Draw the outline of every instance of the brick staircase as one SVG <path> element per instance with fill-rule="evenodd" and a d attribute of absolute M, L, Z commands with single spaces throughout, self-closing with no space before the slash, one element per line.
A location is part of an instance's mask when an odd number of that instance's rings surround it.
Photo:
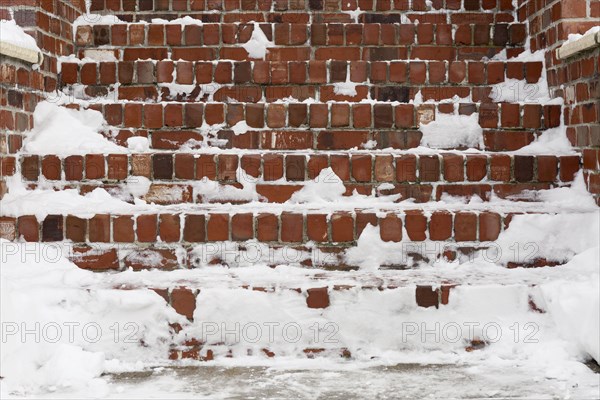
<path fill-rule="evenodd" d="M 439 259 L 454 260 L 486 248 L 506 230 L 516 213 L 563 213 L 559 206 L 538 200 L 534 191 L 569 186 L 580 168 L 580 155 L 531 154 L 520 150 L 561 123 L 562 109 L 557 103 L 498 102 L 492 86 L 513 78 L 535 85 L 543 76 L 543 62 L 488 60 L 504 50 L 509 58 L 523 52 L 527 39 L 526 24 L 516 22 L 512 1 L 435 0 L 431 1 L 275 1 L 267 5 L 257 1 L 93 1 L 91 10 L 110 12 L 129 23 L 77 25 L 75 32 L 76 58 L 61 60 L 59 82 L 63 107 L 100 111 L 107 122 L 103 135 L 125 148 L 130 137 L 148 137 L 149 149 L 125 154 L 46 155 L 18 154 L 16 166 L 30 188 L 52 185 L 56 190 L 73 189 L 84 195 L 98 188 L 133 203 L 126 183 L 141 177 L 151 180 L 144 211 L 94 215 L 49 215 L 42 221 L 29 214 L 15 219 L 15 236 L 30 242 L 73 242 L 72 259 L 79 267 L 102 272 L 151 269 L 170 270 L 200 268 L 212 265 L 243 266 L 253 245 L 266 250 L 258 260 L 273 267 L 283 264 L 337 271 L 342 278 L 358 267 L 347 262 L 346 251 L 357 245 L 367 224 L 376 225 L 382 242 L 443 243 L 445 248 L 433 256 L 419 255 L 382 268 L 401 270 Z M 484 132 L 477 152 L 461 146 L 427 149 L 420 147 L 423 135 L 419 128 L 449 115 L 474 116 Z M 299 285 L 239 286 L 261 292 L 293 290 L 306 297 L 308 308 L 328 308 L 330 293 L 355 287 L 393 290 L 415 282 L 375 281 L 359 276 L 353 284 L 338 285 L 311 277 Z M 191 322 L 202 285 L 183 282 L 153 288 Z M 453 283 L 426 279 L 414 288 L 418 307 L 447 305 Z M 213 353 L 191 338 L 180 339 L 170 358 L 212 359 Z M 316 181 L 339 189 L 345 200 L 305 201 L 301 195 Z M 272 43 L 264 59 L 251 59 L 243 46 L 258 28 Z M 522 263 L 528 266 L 554 265 L 556 261 L 534 258 Z M 206 256 L 198 248 L 217 243 L 219 250 Z M 184 16 L 200 19 L 203 23 L 169 22 Z M 451 195 L 462 197 L 464 201 L 447 201 Z M 304 349 L 309 356 L 323 349 Z M 403 271 L 396 271 L 387 277 L 401 277 Z"/>

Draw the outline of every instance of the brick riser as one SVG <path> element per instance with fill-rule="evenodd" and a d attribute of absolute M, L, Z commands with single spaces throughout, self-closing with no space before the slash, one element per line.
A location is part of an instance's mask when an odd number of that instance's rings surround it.
<path fill-rule="evenodd" d="M 205 200 L 201 195 L 194 199 L 192 186 L 195 180 L 210 180 L 240 188 L 241 184 L 256 183 L 257 194 L 268 202 L 284 203 L 303 188 L 303 183 L 317 178 L 323 169 L 329 167 L 344 184 L 348 197 L 356 190 L 359 194 L 381 196 L 401 194 L 400 201 L 412 198 L 417 202 L 439 201 L 443 195 L 467 196 L 477 195 L 487 202 L 492 193 L 501 198 L 519 195 L 522 191 L 547 189 L 557 184 L 569 184 L 580 167 L 580 156 L 511 156 L 502 154 L 482 155 L 467 155 L 452 153 L 443 153 L 439 155 L 385 155 L 329 153 L 306 155 L 270 153 L 241 155 L 233 154 L 183 154 L 160 153 L 156 154 L 70 156 L 63 158 L 52 156 L 22 156 L 20 160 L 20 173 L 35 188 L 35 182 L 41 177 L 57 183 L 59 187 L 76 188 L 84 195 L 98 187 L 117 193 L 122 192 L 120 183 L 131 177 L 143 176 L 152 180 L 151 190 L 143 199 L 159 204 L 219 202 L 231 202 L 227 197 Z M 382 183 L 391 183 L 395 188 L 377 189 Z M 244 171 L 240 182 L 237 175 L 238 167 Z M 281 183 L 283 177 L 287 182 Z M 179 197 L 172 194 L 180 193 Z"/>
<path fill-rule="evenodd" d="M 463 211 L 435 211 L 427 213 L 417 209 L 401 211 L 388 211 L 381 215 L 361 210 L 334 212 L 331 216 L 315 211 L 304 213 L 297 212 L 267 213 L 207 211 L 202 213 L 146 214 L 137 216 L 104 214 L 88 219 L 71 216 L 49 215 L 40 224 L 34 216 L 0 219 L 5 238 L 12 240 L 21 237 L 28 242 L 55 242 L 70 249 L 70 257 L 80 268 L 101 271 L 131 268 L 137 270 L 151 268 L 170 270 L 185 267 L 190 268 L 216 263 L 226 263 L 233 252 L 244 259 L 243 252 L 255 250 L 259 243 L 266 245 L 267 254 L 260 253 L 261 261 L 268 264 L 297 263 L 308 267 L 313 266 L 346 269 L 354 267 L 344 263 L 344 250 L 355 245 L 367 224 L 377 225 L 381 241 L 399 243 L 403 238 L 408 245 L 417 245 L 426 240 L 440 242 L 438 256 L 454 259 L 461 254 L 468 254 L 479 248 L 486 249 L 510 223 L 515 213 L 502 214 L 486 211 L 479 212 Z M 431 261 L 412 248 L 417 258 L 398 262 L 397 268 L 412 267 L 415 261 Z M 214 252 L 193 250 L 194 246 L 214 243 Z M 290 254 L 282 255 L 271 252 L 289 248 Z"/>
<path fill-rule="evenodd" d="M 313 104 L 292 103 L 288 104 L 196 103 L 172 103 L 162 104 L 128 103 L 124 104 L 92 104 L 89 108 L 101 112 L 112 126 L 105 132 L 105 136 L 123 146 L 127 146 L 127 139 L 133 136 L 148 136 L 152 150 L 177 150 L 183 145 L 199 148 L 203 144 L 221 148 L 236 148 L 270 150 L 342 150 L 354 148 L 362 149 L 368 141 L 375 140 L 377 149 L 408 149 L 418 147 L 422 138 L 419 126 L 436 120 L 444 114 L 465 115 L 479 114 L 478 122 L 483 129 L 483 149 L 490 151 L 513 151 L 529 144 L 543 133 L 543 129 L 560 126 L 561 106 L 555 105 L 492 103 L 459 103 L 455 106 L 448 103 L 415 105 L 409 104 L 393 105 L 381 103 L 372 105 L 347 103 Z M 198 129 L 205 124 L 222 124 L 212 133 L 203 135 Z M 235 134 L 231 128 L 239 122 L 246 122 L 249 128 L 246 133 Z M 72 108 L 79 108 L 78 104 L 68 106 Z"/>
<path fill-rule="evenodd" d="M 418 23 L 404 24 L 391 20 L 384 23 L 363 20 L 359 23 L 339 24 L 272 23 L 259 25 L 265 36 L 277 46 L 270 49 L 266 59 L 274 61 L 297 61 L 313 59 L 364 60 L 377 61 L 397 59 L 411 59 L 456 60 L 490 58 L 507 47 L 510 56 L 522 52 L 526 34 L 525 24 L 496 24 L 485 21 L 475 22 L 467 20 L 461 23 Z M 169 53 L 174 60 L 210 60 L 221 59 L 240 60 L 249 59 L 248 52 L 239 46 L 251 39 L 254 24 L 222 24 L 189 25 L 129 24 L 78 26 L 75 38 L 82 59 L 85 54 L 82 49 L 92 46 L 120 47 L 119 59 L 130 61 L 138 59 L 166 59 Z"/>
<path fill-rule="evenodd" d="M 313 21 L 353 22 L 352 18 L 345 12 L 359 9 L 367 13 L 360 19 L 393 22 L 400 22 L 400 12 L 411 20 L 418 18 L 423 22 L 444 22 L 448 19 L 446 14 L 431 13 L 426 11 L 445 10 L 453 23 L 466 20 L 488 22 L 510 22 L 514 20 L 514 7 L 510 1 L 502 0 L 487 1 L 482 4 L 477 1 L 445 0 L 433 0 L 429 6 L 425 0 L 402 1 L 398 0 L 376 2 L 372 0 L 353 0 L 340 2 L 328 0 L 269 0 L 265 1 L 251 0 L 197 0 L 190 2 L 183 0 L 176 0 L 171 4 L 167 0 L 147 1 L 115 0 L 93 0 L 90 8 L 92 12 L 106 12 L 117 15 L 124 21 L 147 21 L 159 17 L 170 20 L 176 18 L 189 15 L 206 22 L 233 22 L 250 20 L 307 23 L 311 17 Z"/>
<path fill-rule="evenodd" d="M 542 64 L 538 62 L 494 62 L 486 63 L 475 61 L 386 61 L 287 61 L 277 62 L 261 61 L 233 62 L 229 61 L 209 62 L 170 61 L 153 61 L 89 62 L 81 64 L 64 63 L 61 75 L 61 82 L 68 85 L 83 84 L 85 96 L 89 98 L 101 97 L 109 101 L 123 100 L 204 102 L 209 100 L 228 102 L 230 98 L 236 101 L 254 103 L 262 101 L 273 102 L 291 97 L 301 101 L 311 98 L 324 102 L 334 101 L 357 102 L 371 98 L 381 102 L 394 102 L 409 103 L 420 90 L 423 100 L 439 101 L 457 96 L 462 98 L 470 96 L 474 102 L 490 102 L 495 100 L 491 85 L 503 82 L 507 79 L 519 79 L 535 86 L 541 76 Z M 336 94 L 334 84 L 347 81 L 356 83 L 356 95 Z M 169 91 L 170 82 L 185 85 L 185 94 Z M 119 89 L 114 93 L 112 86 L 119 82 Z"/>

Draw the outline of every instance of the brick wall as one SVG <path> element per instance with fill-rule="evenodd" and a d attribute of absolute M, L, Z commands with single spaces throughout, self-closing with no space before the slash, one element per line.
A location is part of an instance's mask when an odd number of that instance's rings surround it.
<path fill-rule="evenodd" d="M 600 205 L 600 170 L 599 166 L 600 152 L 600 80 L 599 76 L 600 66 L 600 47 L 576 55 L 565 60 L 559 60 L 556 56 L 556 51 L 570 35 L 576 33 L 583 34 L 592 27 L 600 24 L 600 0 L 560 0 L 544 2 L 533 0 L 520 0 L 517 12 L 519 21 L 529 23 L 530 43 L 532 51 L 545 49 L 545 56 L 548 82 L 552 97 L 563 97 L 565 101 L 563 112 L 564 123 L 567 127 L 567 135 L 572 144 L 582 151 L 584 175 L 589 191 L 594 194 Z"/>
<path fill-rule="evenodd" d="M 68 55 L 74 53 L 73 32 L 72 22 L 85 10 L 85 0 L 1 0 L 0 5 L 0 19 L 12 19 L 36 40 L 45 57 L 41 66 L 34 68 L 31 64 L 5 56 L 0 56 L 0 175 L 0 199 L 6 191 L 5 177 L 15 173 L 15 159 L 12 155 L 21 149 L 23 141 L 23 133 L 33 128 L 33 119 L 32 114 L 38 102 L 53 96 L 57 85 L 57 56 Z"/>

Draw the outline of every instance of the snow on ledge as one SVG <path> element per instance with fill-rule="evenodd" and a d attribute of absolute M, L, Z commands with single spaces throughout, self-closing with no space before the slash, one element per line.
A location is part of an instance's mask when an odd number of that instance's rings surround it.
<path fill-rule="evenodd" d="M 41 64 L 43 57 L 41 51 L 37 45 L 35 39 L 24 32 L 22 28 L 16 24 L 14 20 L 0 20 L 0 54 L 19 59 L 35 64 Z"/>

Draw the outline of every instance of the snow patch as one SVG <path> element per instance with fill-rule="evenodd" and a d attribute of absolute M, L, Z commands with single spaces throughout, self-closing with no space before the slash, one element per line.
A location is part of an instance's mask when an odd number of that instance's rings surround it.
<path fill-rule="evenodd" d="M 483 130 L 479 124 L 479 114 L 475 113 L 468 115 L 460 115 L 437 113 L 436 119 L 425 125 L 421 125 L 419 129 L 423 134 L 421 141 L 421 145 L 433 148 L 455 148 L 459 147 L 478 148 L 483 148 L 484 144 L 483 139 Z"/>
<path fill-rule="evenodd" d="M 259 59 L 265 59 L 268 48 L 275 47 L 274 43 L 268 39 L 260 27 L 258 23 L 254 22 L 254 26 L 252 34 L 250 40 L 241 46 L 248 52 L 250 58 Z"/>
<path fill-rule="evenodd" d="M 93 110 L 72 110 L 46 101 L 38 104 L 33 115 L 35 128 L 30 132 L 25 140 L 23 149 L 28 153 L 41 155 L 52 154 L 63 156 L 79 154 L 126 153 L 127 149 L 111 142 L 98 132 L 104 127 L 106 123 L 101 112 Z"/>

